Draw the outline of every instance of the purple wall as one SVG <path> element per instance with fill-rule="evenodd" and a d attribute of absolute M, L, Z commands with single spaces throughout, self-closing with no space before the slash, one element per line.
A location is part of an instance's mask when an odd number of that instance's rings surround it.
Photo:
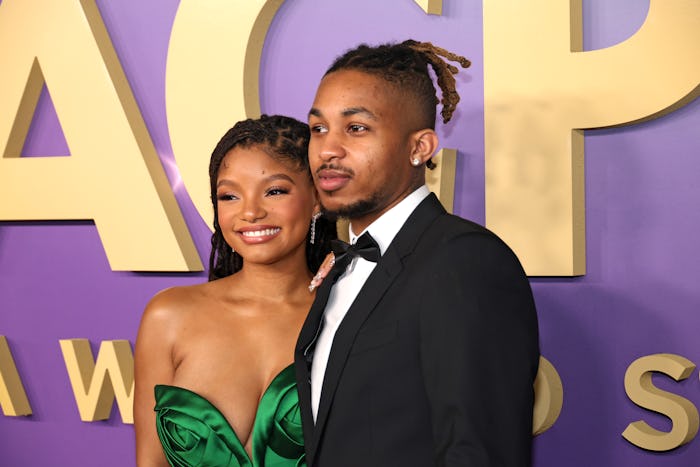
<path fill-rule="evenodd" d="M 670 430 L 669 419 L 640 409 L 627 399 L 623 385 L 625 370 L 637 357 L 661 352 L 676 353 L 700 364 L 700 291 L 700 264 L 696 236 L 700 228 L 700 182 L 700 102 L 696 101 L 660 119 L 630 127 L 586 132 L 587 276 L 571 279 L 532 279 L 540 317 L 542 353 L 556 366 L 564 385 L 564 406 L 558 422 L 535 440 L 535 466 L 697 466 L 700 462 L 700 437 L 671 452 L 655 454 L 630 445 L 620 435 L 628 423 L 642 418 L 658 429 Z M 0 222 L 0 335 L 6 335 L 34 412 L 31 417 L 0 417 L 0 464 L 5 466 L 133 465 L 133 426 L 122 424 L 116 406 L 109 421 L 81 423 L 57 340 L 69 338 L 90 338 L 95 353 L 101 340 L 128 339 L 133 343 L 141 312 L 149 297 L 162 288 L 206 280 L 204 274 L 155 274 L 111 272 L 95 229 L 91 222 Z M 425 16 L 412 0 L 364 0 L 342 1 L 288 0 L 279 10 L 265 42 L 261 73 L 261 102 L 264 113 L 283 113 L 304 119 L 322 72 L 336 55 L 360 42 L 374 43 L 416 36 L 470 57 L 475 65 L 457 78 L 462 101 L 452 125 L 441 131 L 442 145 L 459 149 L 455 212 L 482 223 L 484 216 L 483 74 L 481 1 L 444 0 L 443 17 Z M 98 2 L 98 6 L 162 160 L 173 162 L 165 113 L 164 87 L 168 40 L 178 4 L 177 0 Z M 606 47 L 626 39 L 639 28 L 647 12 L 649 0 L 585 0 L 584 5 L 585 49 Z M 65 155 L 69 152 L 49 100 L 44 92 L 23 155 Z M 204 262 L 208 255 L 208 229 L 193 207 L 183 186 L 174 190 Z M 698 370 L 681 384 L 659 375 L 654 383 L 700 405 Z M 51 196 L 37 187 L 37 196 Z M 202 154 L 203 172 L 209 155 Z"/>

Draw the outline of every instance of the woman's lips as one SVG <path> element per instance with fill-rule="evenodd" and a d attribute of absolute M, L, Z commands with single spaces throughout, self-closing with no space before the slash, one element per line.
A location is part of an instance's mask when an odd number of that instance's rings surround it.
<path fill-rule="evenodd" d="M 240 236 L 245 244 L 257 244 L 266 242 L 277 236 L 282 229 L 278 227 L 274 227 L 263 226 L 259 227 L 242 229 L 238 231 L 239 236 Z"/>
<path fill-rule="evenodd" d="M 351 178 L 349 174 L 342 171 L 325 169 L 318 172 L 317 175 L 317 180 L 318 188 L 324 191 L 330 192 L 335 191 L 345 186 L 349 182 Z"/>

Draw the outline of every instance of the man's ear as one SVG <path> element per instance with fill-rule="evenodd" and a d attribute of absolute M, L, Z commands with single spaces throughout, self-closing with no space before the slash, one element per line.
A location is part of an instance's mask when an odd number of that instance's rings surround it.
<path fill-rule="evenodd" d="M 437 149 L 439 143 L 439 139 L 435 131 L 429 128 L 417 131 L 413 133 L 411 138 L 412 142 L 412 148 L 409 163 L 415 166 L 421 166 L 430 160 Z M 415 163 L 416 159 L 420 161 L 420 163 Z"/>

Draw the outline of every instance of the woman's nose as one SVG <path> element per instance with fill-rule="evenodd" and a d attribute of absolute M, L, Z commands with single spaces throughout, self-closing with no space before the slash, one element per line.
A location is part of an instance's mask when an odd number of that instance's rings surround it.
<path fill-rule="evenodd" d="M 264 207 L 260 201 L 253 199 L 249 199 L 244 201 L 243 206 L 241 213 L 241 219 L 250 222 L 255 222 L 265 217 L 266 213 Z"/>

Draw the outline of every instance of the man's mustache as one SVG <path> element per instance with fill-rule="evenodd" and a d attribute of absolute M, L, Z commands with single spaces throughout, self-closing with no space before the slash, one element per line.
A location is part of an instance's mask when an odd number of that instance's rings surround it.
<path fill-rule="evenodd" d="M 354 172 L 351 168 L 347 168 L 339 165 L 333 164 L 324 163 L 316 169 L 315 173 L 318 177 L 321 171 L 326 170 L 330 170 L 338 172 L 345 174 L 349 176 L 355 176 Z"/>

